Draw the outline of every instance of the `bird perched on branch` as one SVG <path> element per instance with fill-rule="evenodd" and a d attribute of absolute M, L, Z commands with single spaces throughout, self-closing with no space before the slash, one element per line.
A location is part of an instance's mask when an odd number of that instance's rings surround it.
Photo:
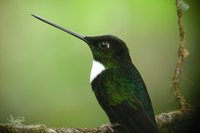
<path fill-rule="evenodd" d="M 128 49 L 125 43 L 120 39 L 112 35 L 94 36 L 83 36 L 53 23 L 41 17 L 35 15 L 31 15 L 36 18 L 57 28 L 66 32 L 84 41 L 88 45 L 92 52 L 93 58 L 93 63 L 90 78 L 90 83 L 97 99 L 100 105 L 103 109 L 109 118 L 111 124 L 108 128 L 115 132 L 119 132 L 115 129 L 115 125 L 122 127 L 121 132 L 124 133 L 158 133 L 154 116 L 154 114 L 151 102 L 143 80 L 141 76 L 131 60 Z"/>

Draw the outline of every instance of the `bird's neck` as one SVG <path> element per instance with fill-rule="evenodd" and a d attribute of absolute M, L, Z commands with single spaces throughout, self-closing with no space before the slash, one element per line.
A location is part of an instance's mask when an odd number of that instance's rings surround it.
<path fill-rule="evenodd" d="M 109 63 L 105 64 L 103 63 L 94 59 L 92 65 L 90 76 L 90 82 L 91 84 L 93 80 L 104 71 L 108 69 L 116 68 L 127 69 L 131 66 L 130 65 L 132 66 L 132 62 L 130 61 L 131 62 L 126 62 L 123 60 L 122 62 L 114 64 L 107 64 Z"/>

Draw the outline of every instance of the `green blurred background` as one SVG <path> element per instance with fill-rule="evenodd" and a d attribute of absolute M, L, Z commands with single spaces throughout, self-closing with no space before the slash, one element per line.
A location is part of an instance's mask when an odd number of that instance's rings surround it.
<path fill-rule="evenodd" d="M 145 0 L 123 0 L 125 1 L 107 0 L 96 1 L 94 0 L 62 0 L 56 1 L 50 0 L 46 1 L 36 0 L 1 0 L 0 3 L 0 122 L 5 122 L 10 115 L 17 116 L 24 116 L 27 124 L 36 123 L 42 123 L 52 127 L 94 127 L 108 122 L 107 117 L 98 104 L 96 99 L 90 87 L 89 78 L 92 60 L 92 56 L 88 47 L 85 43 L 34 18 L 29 14 L 33 13 L 42 16 L 56 23 L 79 33 L 86 35 L 91 35 L 114 34 L 126 42 L 130 50 L 133 62 L 136 65 L 144 79 L 153 103 L 155 113 L 177 109 L 178 105 L 175 101 L 171 87 L 171 76 L 174 70 L 177 58 L 178 39 L 179 34 L 176 15 L 175 0 L 153 0 L 149 1 Z M 186 33 L 186 46 L 190 52 L 183 69 L 183 75 L 182 80 L 183 92 L 189 102 L 193 104 L 198 104 L 198 83 L 200 71 L 199 54 L 199 24 L 200 24 L 198 4 L 194 1 L 186 1 L 190 4 L 190 9 L 184 13 L 184 21 Z"/>

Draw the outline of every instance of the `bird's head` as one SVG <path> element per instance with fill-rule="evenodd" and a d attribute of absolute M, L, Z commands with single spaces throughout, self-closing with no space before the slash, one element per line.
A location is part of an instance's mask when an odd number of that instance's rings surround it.
<path fill-rule="evenodd" d="M 111 35 L 101 35 L 103 36 L 99 36 L 87 37 L 89 36 L 84 37 L 84 38 L 89 46 L 92 52 L 94 60 L 95 60 L 101 63 L 106 67 L 111 68 L 109 67 L 114 67 L 119 66 L 124 64 L 122 63 L 126 63 L 126 61 L 130 61 L 130 58 L 127 46 L 126 45 L 123 41 L 115 36 Z"/>

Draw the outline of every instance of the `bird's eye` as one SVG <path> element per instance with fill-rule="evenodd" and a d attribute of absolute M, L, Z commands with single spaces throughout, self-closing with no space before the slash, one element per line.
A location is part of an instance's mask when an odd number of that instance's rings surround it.
<path fill-rule="evenodd" d="M 106 42 L 101 42 L 100 44 L 99 42 L 99 47 L 102 49 L 109 49 L 110 47 L 110 43 Z"/>

